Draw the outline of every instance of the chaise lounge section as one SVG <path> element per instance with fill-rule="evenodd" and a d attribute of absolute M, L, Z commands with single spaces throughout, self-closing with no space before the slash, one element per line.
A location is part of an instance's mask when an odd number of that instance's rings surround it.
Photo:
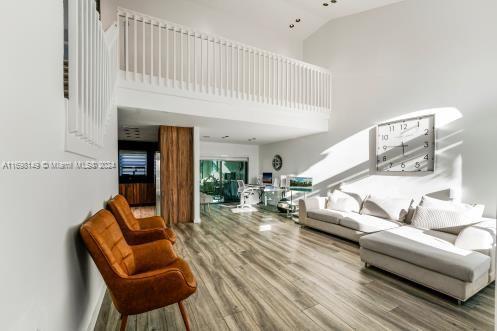
<path fill-rule="evenodd" d="M 448 295 L 460 301 L 465 301 L 490 283 L 495 280 L 495 222 L 490 220 L 471 226 L 471 232 L 477 236 L 465 238 L 466 234 L 456 235 L 432 230 L 420 229 L 410 226 L 404 226 L 371 234 L 360 238 L 360 258 L 367 265 L 372 265 Z M 465 245 L 460 244 L 465 240 Z"/>
<path fill-rule="evenodd" d="M 410 219 L 406 217 L 407 211 L 400 208 L 382 207 L 376 198 L 376 207 L 371 209 L 371 201 L 363 200 L 360 208 L 343 208 L 344 204 L 332 204 L 329 197 L 314 197 L 300 201 L 299 220 L 302 225 L 317 229 L 347 239 L 358 242 L 360 246 L 360 257 L 367 267 L 372 265 L 445 294 L 456 299 L 460 303 L 465 301 L 495 280 L 496 228 L 496 220 L 481 217 L 483 207 L 460 204 L 452 206 L 450 202 L 424 197 L 421 203 L 430 208 L 418 206 Z M 363 213 L 379 214 L 370 210 L 375 208 L 382 211 L 395 210 L 393 218 L 397 218 L 396 213 L 403 210 L 396 221 Z M 451 208 L 461 208 L 456 214 Z M 333 206 L 338 206 L 341 210 L 334 210 Z M 414 210 L 410 204 L 407 209 Z"/>

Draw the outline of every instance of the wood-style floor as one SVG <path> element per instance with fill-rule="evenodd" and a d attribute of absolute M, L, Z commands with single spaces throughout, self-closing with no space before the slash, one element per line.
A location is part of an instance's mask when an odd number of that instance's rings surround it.
<path fill-rule="evenodd" d="M 438 330 L 494 330 L 494 284 L 489 286 L 464 304 L 460 306 L 452 299 L 375 268 L 365 268 L 359 257 L 358 245 L 308 228 L 302 228 L 290 220 L 272 213 L 261 211 L 252 213 L 234 214 L 227 208 L 212 206 L 209 212 L 202 215 L 202 225 L 184 224 L 173 227 L 179 237 L 175 247 L 177 253 L 189 262 L 198 282 L 198 292 L 186 300 L 186 307 L 189 313 L 193 330 Z M 177 304 L 129 318 L 127 330 L 185 330 Z M 119 316 L 112 304 L 109 295 L 105 296 L 95 330 L 118 330 Z"/>

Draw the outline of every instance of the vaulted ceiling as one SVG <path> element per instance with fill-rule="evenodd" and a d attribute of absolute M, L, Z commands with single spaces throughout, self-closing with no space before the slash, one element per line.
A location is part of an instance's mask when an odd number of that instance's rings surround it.
<path fill-rule="evenodd" d="M 358 13 L 402 1 L 403 0 L 249 0 L 188 0 L 216 10 L 243 16 L 250 19 L 257 25 L 261 24 L 274 30 L 295 34 L 299 39 L 304 40 L 329 20 Z M 289 28 L 290 24 L 294 24 L 294 28 Z M 295 22 L 296 19 L 300 19 L 300 22 Z"/>

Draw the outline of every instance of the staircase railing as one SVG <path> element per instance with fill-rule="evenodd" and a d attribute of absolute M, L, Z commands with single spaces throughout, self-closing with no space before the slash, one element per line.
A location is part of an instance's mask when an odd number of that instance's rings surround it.
<path fill-rule="evenodd" d="M 68 112 L 68 141 L 80 140 L 87 144 L 98 147 L 103 145 L 106 121 L 111 110 L 115 107 L 114 93 L 117 74 L 117 40 L 118 34 L 117 27 L 113 26 L 104 32 L 94 0 L 70 0 L 68 9 L 69 19 L 69 89 Z"/>
<path fill-rule="evenodd" d="M 118 8 L 119 41 L 119 67 L 123 74 L 124 80 L 167 89 L 171 88 L 229 98 L 300 110 L 326 112 L 331 110 L 331 73 L 326 69 L 243 44 L 229 39 L 200 32 L 193 29 L 126 9 Z"/>

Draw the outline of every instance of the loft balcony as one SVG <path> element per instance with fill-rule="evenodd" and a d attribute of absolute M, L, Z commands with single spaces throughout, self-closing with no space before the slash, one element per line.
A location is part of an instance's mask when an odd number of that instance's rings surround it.
<path fill-rule="evenodd" d="M 119 46 L 119 67 L 116 102 L 120 108 L 129 109 L 138 108 L 197 116 L 279 125 L 304 130 L 307 134 L 327 131 L 329 114 L 331 110 L 331 73 L 326 69 L 243 44 L 229 39 L 200 32 L 193 29 L 122 8 L 118 8 Z"/>

